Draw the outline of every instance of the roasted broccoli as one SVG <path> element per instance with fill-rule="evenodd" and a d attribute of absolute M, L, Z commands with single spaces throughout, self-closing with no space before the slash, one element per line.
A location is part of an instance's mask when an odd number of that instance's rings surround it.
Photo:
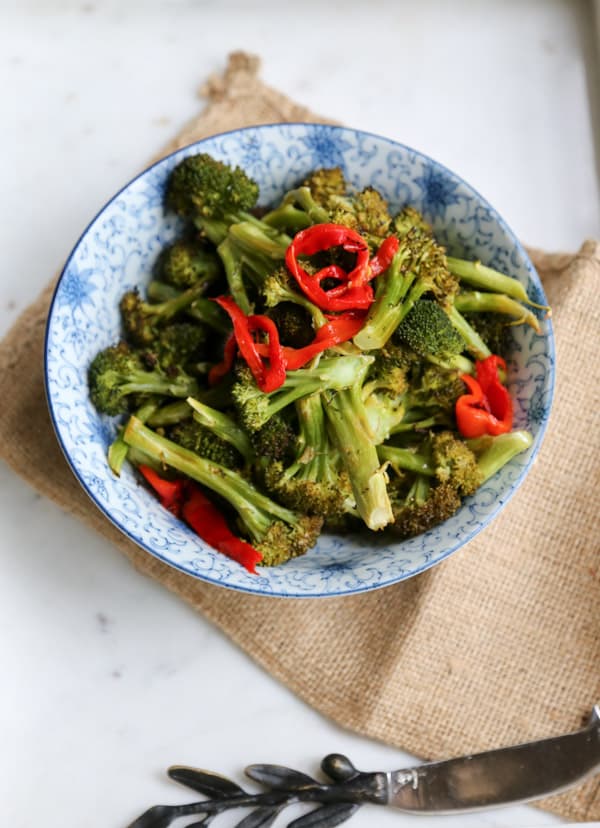
<path fill-rule="evenodd" d="M 233 223 L 246 220 L 257 201 L 259 192 L 257 184 L 239 167 L 234 168 L 204 153 L 186 157 L 171 172 L 167 185 L 166 200 L 167 205 L 183 218 L 192 220 L 214 244 L 219 244 L 226 237 L 229 226 Z"/>
<path fill-rule="evenodd" d="M 377 280 L 375 299 L 368 312 L 364 326 L 354 338 L 355 345 L 367 351 L 383 347 L 408 313 L 424 294 L 429 293 L 444 306 L 449 306 L 458 287 L 457 279 L 450 274 L 446 266 L 444 251 L 433 238 L 417 230 L 411 230 L 402 240 L 390 266 Z"/>
<path fill-rule="evenodd" d="M 208 460 L 230 469 L 239 469 L 243 463 L 243 458 L 239 451 L 229 442 L 217 436 L 212 429 L 206 427 L 194 419 L 190 419 L 173 426 L 168 432 L 169 438 L 180 446 Z"/>
<path fill-rule="evenodd" d="M 139 345 L 151 345 L 157 337 L 161 329 L 190 307 L 204 292 L 209 284 L 202 279 L 192 287 L 172 298 L 156 304 L 152 304 L 143 300 L 137 290 L 128 291 L 121 297 L 120 308 L 123 325 L 128 340 Z"/>
<path fill-rule="evenodd" d="M 282 462 L 270 462 L 265 465 L 262 476 L 266 488 L 279 500 L 287 506 L 305 514 L 317 515 L 330 520 L 349 512 L 355 512 L 354 500 L 348 475 L 342 467 L 340 454 L 333 446 L 328 435 L 321 394 L 314 394 L 300 400 L 295 403 L 299 426 L 295 460 L 286 468 Z"/>
<path fill-rule="evenodd" d="M 240 424 L 250 432 L 255 432 L 264 426 L 272 416 L 302 397 L 329 389 L 340 390 L 352 386 L 364 373 L 374 358 L 365 355 L 343 356 L 323 358 L 315 368 L 305 368 L 288 372 L 283 385 L 275 391 L 268 394 L 259 389 L 249 369 L 244 365 L 239 365 L 236 369 L 236 378 L 231 391 Z"/>
<path fill-rule="evenodd" d="M 235 471 L 199 455 L 156 433 L 132 416 L 129 421 L 124 433 L 126 443 L 196 481 L 225 500 L 237 513 L 241 528 L 262 555 L 264 565 L 279 565 L 293 557 L 306 553 L 315 543 L 322 525 L 322 518 L 301 515 L 278 504 L 262 493 L 250 482 Z"/>
<path fill-rule="evenodd" d="M 157 262 L 156 270 L 158 279 L 178 289 L 185 289 L 192 286 L 201 279 L 212 284 L 222 275 L 222 268 L 221 263 L 216 253 L 197 241 L 188 239 L 179 239 L 164 249 Z"/>
<path fill-rule="evenodd" d="M 147 367 L 152 370 L 158 366 L 169 375 L 176 375 L 182 370 L 186 373 L 193 375 L 206 373 L 205 350 L 207 331 L 203 326 L 188 322 L 171 323 L 159 332 L 151 346 L 141 351 L 142 358 Z"/>
<path fill-rule="evenodd" d="M 97 353 L 89 368 L 88 377 L 91 399 L 98 411 L 110 415 L 126 413 L 130 409 L 131 396 L 136 395 L 155 395 L 167 397 L 188 397 L 198 393 L 197 381 L 181 371 L 173 378 L 160 369 L 146 370 L 140 355 L 123 342 Z"/>

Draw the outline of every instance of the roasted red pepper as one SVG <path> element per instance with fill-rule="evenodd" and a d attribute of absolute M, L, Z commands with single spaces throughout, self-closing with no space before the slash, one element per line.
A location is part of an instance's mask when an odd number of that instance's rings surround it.
<path fill-rule="evenodd" d="M 383 241 L 376 254 L 370 261 L 371 278 L 378 276 L 386 270 L 390 265 L 394 256 L 398 250 L 399 246 L 399 242 L 396 237 L 390 236 Z"/>
<path fill-rule="evenodd" d="M 316 333 L 313 342 L 308 345 L 298 349 L 287 346 L 282 347 L 283 360 L 287 370 L 295 370 L 300 368 L 320 353 L 336 345 L 351 340 L 364 324 L 365 312 L 350 311 L 328 319 L 330 320 L 319 328 Z M 261 355 L 267 356 L 267 346 L 258 344 L 257 349 Z"/>
<path fill-rule="evenodd" d="M 256 566 L 262 559 L 262 554 L 250 544 L 234 535 L 231 531 L 223 515 L 195 484 L 188 482 L 186 497 L 182 512 L 183 518 L 200 537 L 217 550 L 241 564 L 251 573 L 256 574 Z"/>
<path fill-rule="evenodd" d="M 498 355 L 492 355 L 484 360 L 476 362 L 477 379 L 466 374 L 461 377 L 469 389 L 469 394 L 462 395 L 456 402 L 455 411 L 458 430 L 466 438 L 480 437 L 486 434 L 494 436 L 508 432 L 512 429 L 513 417 L 513 405 L 508 391 L 498 378 L 498 368 L 506 369 L 506 362 Z"/>
<path fill-rule="evenodd" d="M 151 467 L 144 465 L 139 465 L 139 471 L 158 496 L 162 506 L 178 517 L 180 516 L 181 510 L 183 503 L 185 484 L 182 479 L 168 480 L 161 477 Z"/>
<path fill-rule="evenodd" d="M 322 310 L 337 311 L 356 309 L 367 309 L 373 302 L 373 291 L 370 285 L 369 250 L 367 243 L 359 234 L 349 228 L 335 224 L 318 224 L 305 229 L 296 234 L 286 253 L 286 265 L 295 278 L 303 293 Z M 313 275 L 308 274 L 298 261 L 299 256 L 309 256 L 334 247 L 340 247 L 347 252 L 356 253 L 356 261 L 353 269 L 348 274 L 338 265 L 329 265 Z M 321 283 L 328 278 L 339 280 L 341 284 L 327 291 L 321 287 Z"/>
<path fill-rule="evenodd" d="M 192 481 L 183 479 L 169 480 L 164 479 L 148 466 L 140 465 L 139 470 L 149 484 L 159 497 L 160 503 L 177 517 L 182 517 L 195 532 L 212 547 L 241 564 L 251 573 L 256 574 L 256 564 L 262 560 L 262 554 L 250 544 L 234 535 L 231 531 L 223 515 Z"/>
<path fill-rule="evenodd" d="M 285 379 L 285 365 L 283 359 L 283 354 L 276 325 L 269 317 L 261 315 L 246 316 L 233 299 L 227 296 L 214 299 L 228 314 L 233 322 L 233 332 L 237 346 L 242 356 L 248 365 L 260 389 L 266 393 L 270 392 L 281 386 Z M 266 358 L 262 356 L 252 335 L 257 331 L 262 331 L 268 335 L 268 344 Z M 222 376 L 227 359 L 232 359 L 231 350 L 225 354 L 226 360 L 215 368 L 217 376 Z"/>

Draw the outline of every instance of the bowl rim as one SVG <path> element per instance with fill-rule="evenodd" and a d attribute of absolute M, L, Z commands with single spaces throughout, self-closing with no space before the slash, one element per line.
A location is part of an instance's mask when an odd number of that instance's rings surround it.
<path fill-rule="evenodd" d="M 439 564 L 468 543 L 491 523 L 508 503 L 523 483 L 536 459 L 544 439 L 553 408 L 556 379 L 556 352 L 552 319 L 547 318 L 545 335 L 551 367 L 547 380 L 547 412 L 540 424 L 528 461 L 505 496 L 497 499 L 496 507 L 486 516 L 484 521 L 433 561 L 427 561 L 409 573 L 380 582 L 337 591 L 312 593 L 287 591 L 271 591 L 222 582 L 205 574 L 193 572 L 157 551 L 136 537 L 112 515 L 90 488 L 72 460 L 65 444 L 55 415 L 50 387 L 48 359 L 50 329 L 56 301 L 64 277 L 88 232 L 105 211 L 127 190 L 151 171 L 178 155 L 212 140 L 234 134 L 292 127 L 323 129 L 341 133 L 349 132 L 381 141 L 421 158 L 436 167 L 468 189 L 493 216 L 494 220 L 514 243 L 516 249 L 544 301 L 547 300 L 542 282 L 526 250 L 512 229 L 496 209 L 463 177 L 429 155 L 408 145 L 385 136 L 349 126 L 312 122 L 293 121 L 276 123 L 251 125 L 216 133 L 182 146 L 154 161 L 129 180 L 103 204 L 83 229 L 67 258 L 54 287 L 47 314 L 44 338 L 44 389 L 51 422 L 60 448 L 72 472 L 85 493 L 100 511 L 126 538 L 161 562 L 199 581 L 243 593 L 274 598 L 301 598 L 306 599 L 344 597 L 379 590 L 409 579 Z"/>

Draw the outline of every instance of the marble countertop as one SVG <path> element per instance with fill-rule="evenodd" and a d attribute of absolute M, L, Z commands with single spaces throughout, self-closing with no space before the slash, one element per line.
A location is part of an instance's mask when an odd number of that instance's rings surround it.
<path fill-rule="evenodd" d="M 591 5 L 560 0 L 514 3 L 469 1 L 408 3 L 347 1 L 343 16 L 313 0 L 295 5 L 257 0 L 253 3 L 170 0 L 147 2 L 4 2 L 0 35 L 0 84 L 5 114 L 0 139 L 0 241 L 4 259 L 0 290 L 0 334 L 52 276 L 94 213 L 197 109 L 196 89 L 210 72 L 222 70 L 227 52 L 240 47 L 263 55 L 264 78 L 317 111 L 420 148 L 464 176 L 493 203 L 528 245 L 573 250 L 586 238 L 600 234 L 600 204 L 593 128 L 598 126 L 598 76 Z M 0 795 L 4 824 L 17 828 L 42 824 L 47 828 L 122 828 L 151 803 L 184 801 L 187 794 L 165 779 L 163 771 L 171 762 L 208 767 L 240 780 L 244 764 L 269 760 L 316 773 L 320 757 L 333 750 L 347 753 L 362 769 L 392 769 L 414 761 L 399 751 L 344 731 L 314 712 L 258 667 L 207 622 L 158 585 L 137 574 L 114 548 L 40 497 L 2 465 L 0 469 L 1 578 Z M 356 826 L 541 826 L 561 821 L 531 807 L 516 807 L 468 817 L 415 817 L 363 808 L 349 823 Z"/>

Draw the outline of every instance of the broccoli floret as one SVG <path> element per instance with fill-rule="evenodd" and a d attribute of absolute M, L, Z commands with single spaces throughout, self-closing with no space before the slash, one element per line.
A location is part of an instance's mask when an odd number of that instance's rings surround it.
<path fill-rule="evenodd" d="M 216 436 L 214 432 L 193 419 L 182 422 L 169 430 L 169 436 L 171 440 L 187 450 L 213 462 L 230 469 L 239 469 L 242 465 L 243 459 L 241 455 L 232 444 Z"/>
<path fill-rule="evenodd" d="M 205 327 L 192 323 L 183 322 L 170 324 L 161 331 L 150 349 L 142 352 L 142 359 L 149 369 L 159 366 L 169 374 L 176 376 L 180 370 L 190 374 L 205 373 L 201 362 L 205 356 L 205 348 L 207 333 Z"/>
<path fill-rule="evenodd" d="M 230 291 L 235 300 L 246 314 L 253 308 L 244 282 L 244 275 L 258 286 L 273 268 L 274 262 L 281 262 L 292 239 L 248 212 L 255 205 L 258 195 L 258 186 L 240 169 L 230 167 L 204 153 L 184 159 L 172 172 L 167 187 L 167 204 L 181 216 L 190 219 L 216 247 L 224 267 Z"/>
<path fill-rule="evenodd" d="M 503 356 L 507 353 L 508 341 L 508 333 L 509 327 L 504 316 L 498 313 L 490 313 L 486 312 L 470 313 L 466 312 L 464 317 L 468 324 L 476 331 L 492 353 L 498 355 Z"/>
<path fill-rule="evenodd" d="M 111 415 L 121 414 L 128 411 L 132 395 L 147 394 L 170 397 L 187 397 L 198 392 L 196 380 L 181 372 L 175 377 L 170 377 L 158 368 L 153 371 L 146 370 L 139 354 L 124 343 L 119 343 L 98 353 L 89 367 L 88 378 L 91 400 L 98 411 Z"/>
<path fill-rule="evenodd" d="M 227 228 L 231 223 L 247 218 L 247 212 L 255 206 L 259 192 L 258 185 L 239 167 L 234 168 L 213 158 L 207 154 L 203 153 L 186 158 L 178 164 L 170 174 L 167 186 L 166 199 L 167 205 L 183 218 L 192 219 L 216 245 L 226 236 Z"/>
<path fill-rule="evenodd" d="M 194 240 L 184 239 L 179 239 L 164 249 L 157 262 L 157 277 L 167 284 L 180 289 L 185 289 L 194 285 L 200 278 L 213 284 L 222 274 L 222 268 L 221 263 L 215 252 L 209 250 L 202 244 Z"/>
<path fill-rule="evenodd" d="M 234 419 L 224 412 L 216 409 L 196 399 L 190 398 L 186 401 L 193 411 L 194 421 L 213 433 L 217 439 L 232 445 L 248 464 L 254 459 L 254 451 L 247 433 L 241 428 Z"/>
<path fill-rule="evenodd" d="M 157 337 L 160 330 L 172 321 L 181 313 L 187 310 L 203 293 L 207 286 L 207 282 L 201 280 L 192 287 L 177 296 L 160 303 L 153 304 L 143 301 L 137 290 L 127 291 L 122 297 L 120 303 L 120 310 L 124 328 L 129 340 L 139 345 L 151 345 Z"/>
<path fill-rule="evenodd" d="M 431 355 L 443 359 L 457 355 L 463 350 L 464 345 L 463 340 L 452 325 L 447 315 L 438 303 L 432 300 L 422 299 L 414 305 L 397 328 L 396 335 L 400 340 L 405 342 L 418 354 L 422 356 Z"/>
<path fill-rule="evenodd" d="M 302 397 L 329 389 L 337 390 L 351 386 L 362 376 L 374 358 L 363 355 L 341 356 L 321 359 L 317 367 L 289 371 L 282 386 L 269 394 L 260 391 L 247 365 L 239 364 L 236 369 L 236 377 L 231 392 L 239 420 L 243 427 L 252 432 L 258 431 L 272 416 Z"/>
<path fill-rule="evenodd" d="M 266 459 L 270 461 L 286 461 L 293 453 L 296 439 L 296 435 L 290 424 L 280 414 L 275 414 L 258 430 L 250 433 L 250 439 L 256 457 Z"/>
<path fill-rule="evenodd" d="M 375 445 L 383 443 L 403 420 L 405 415 L 405 408 L 404 399 L 407 388 L 407 374 L 405 368 L 396 364 L 393 359 L 385 356 L 383 352 L 378 352 L 378 356 L 361 391 L 369 432 Z"/>
<path fill-rule="evenodd" d="M 339 452 L 332 446 L 327 431 L 321 395 L 315 394 L 297 401 L 296 408 L 299 424 L 299 431 L 294 462 L 286 469 L 282 462 L 270 463 L 264 468 L 262 476 L 265 486 L 279 500 L 287 506 L 303 513 L 316 515 L 331 519 L 354 509 L 354 502 L 349 477 L 341 467 Z"/>
<path fill-rule="evenodd" d="M 473 452 L 467 444 L 450 431 L 444 431 L 432 436 L 431 443 L 432 460 L 436 478 L 442 483 L 448 483 L 454 487 L 459 495 L 466 496 L 473 494 L 483 481 L 483 476 L 477 464 L 477 460 Z"/>
<path fill-rule="evenodd" d="M 452 298 L 458 287 L 458 282 L 450 273 L 446 267 L 444 250 L 433 239 L 414 229 L 403 238 L 389 268 L 376 279 L 375 299 L 367 315 L 364 326 L 354 338 L 355 344 L 362 350 L 371 350 L 383 347 L 398 326 L 414 306 L 425 293 L 431 293 L 438 302 L 445 306 L 451 303 Z"/>
<path fill-rule="evenodd" d="M 170 467 L 191 478 L 223 498 L 237 512 L 241 528 L 256 548 L 263 554 L 263 565 L 278 565 L 293 557 L 304 554 L 316 543 L 322 524 L 321 518 L 300 515 L 278 504 L 260 492 L 247 480 L 238 473 L 193 452 L 157 434 L 132 417 L 129 421 L 124 433 L 124 440 L 130 445 L 161 461 L 166 466 Z"/>
<path fill-rule="evenodd" d="M 432 483 L 429 477 L 418 474 L 407 492 L 403 491 L 405 484 L 401 483 L 396 490 L 395 486 L 390 487 L 394 520 L 391 528 L 393 532 L 404 538 L 412 537 L 425 532 L 448 519 L 460 508 L 461 499 L 456 490 L 451 484 L 442 482 Z"/>
<path fill-rule="evenodd" d="M 313 329 L 317 330 L 325 324 L 327 320 L 322 311 L 306 297 L 296 290 L 295 283 L 290 273 L 284 268 L 278 268 L 266 278 L 261 286 L 261 295 L 266 308 L 274 308 L 283 303 L 293 303 L 301 307 L 310 314 Z M 305 270 L 310 273 L 312 268 L 309 263 L 304 263 Z"/>
<path fill-rule="evenodd" d="M 185 310 L 186 316 L 222 334 L 230 334 L 231 326 L 228 318 L 224 311 L 211 299 L 204 297 L 197 297 Z M 157 280 L 152 280 L 147 287 L 148 298 L 151 302 L 160 303 L 180 297 L 182 293 L 178 289 Z"/>
<path fill-rule="evenodd" d="M 389 213 L 388 204 L 380 193 L 372 187 L 367 187 L 353 197 L 353 205 L 360 230 L 368 235 L 383 238 L 389 234 L 392 219 Z"/>
<path fill-rule="evenodd" d="M 327 207 L 330 197 L 334 195 L 344 195 L 348 189 L 342 169 L 338 167 L 332 168 L 322 168 L 314 171 L 303 181 L 303 186 L 308 187 L 314 200 L 322 206 Z"/>
<path fill-rule="evenodd" d="M 434 365 L 425 365 L 419 370 L 413 371 L 409 387 L 404 400 L 407 409 L 440 409 L 453 412 L 456 401 L 465 391 L 465 386 L 458 371 Z"/>
<path fill-rule="evenodd" d="M 393 220 L 393 225 L 397 235 L 404 238 L 414 227 L 423 234 L 432 235 L 432 228 L 425 220 L 421 214 L 414 208 L 410 206 L 405 206 Z"/>

